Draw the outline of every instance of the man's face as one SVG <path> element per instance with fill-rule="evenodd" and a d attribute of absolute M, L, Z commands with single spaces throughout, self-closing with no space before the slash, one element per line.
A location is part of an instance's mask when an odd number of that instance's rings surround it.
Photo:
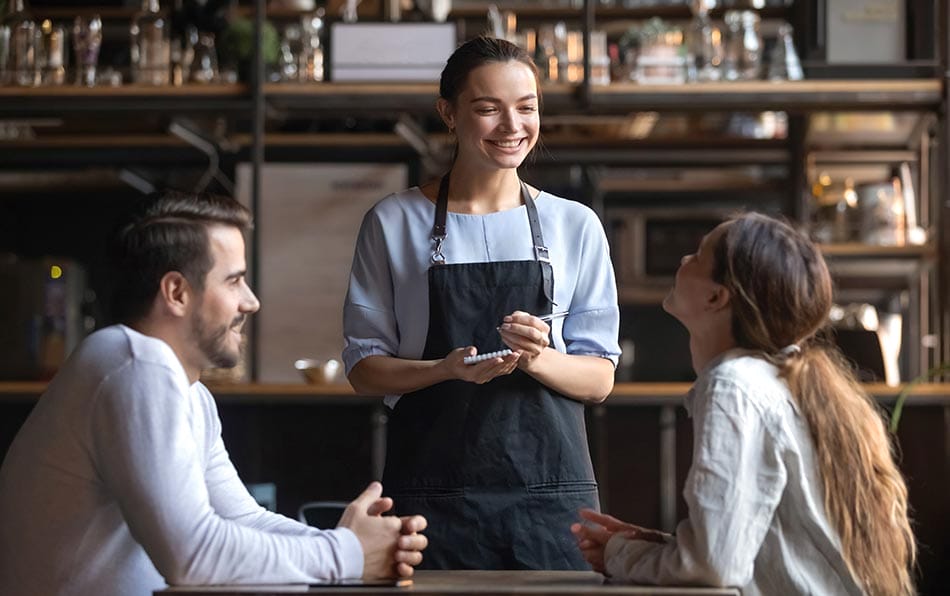
<path fill-rule="evenodd" d="M 204 289 L 198 296 L 192 319 L 192 330 L 193 338 L 205 362 L 205 367 L 231 368 L 239 362 L 242 342 L 242 330 L 246 317 L 259 309 L 260 303 L 246 282 L 245 242 L 239 229 L 231 226 L 213 225 L 208 228 L 209 245 L 213 266 L 206 276 Z"/>

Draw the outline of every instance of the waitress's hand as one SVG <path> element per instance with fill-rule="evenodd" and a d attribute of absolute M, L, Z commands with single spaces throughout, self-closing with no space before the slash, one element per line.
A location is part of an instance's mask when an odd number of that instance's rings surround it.
<path fill-rule="evenodd" d="M 442 365 L 446 368 L 448 377 L 478 384 L 484 384 L 499 376 L 510 374 L 518 365 L 520 355 L 516 352 L 503 357 L 498 357 L 474 364 L 464 364 L 464 357 L 477 355 L 477 349 L 472 346 L 458 348 L 449 353 L 442 361 Z"/>
<path fill-rule="evenodd" d="M 501 325 L 498 329 L 504 342 L 513 352 L 522 354 L 517 366 L 528 371 L 531 365 L 543 352 L 550 344 L 549 338 L 550 330 L 549 325 L 537 317 L 522 311 L 515 311 L 504 318 Z"/>

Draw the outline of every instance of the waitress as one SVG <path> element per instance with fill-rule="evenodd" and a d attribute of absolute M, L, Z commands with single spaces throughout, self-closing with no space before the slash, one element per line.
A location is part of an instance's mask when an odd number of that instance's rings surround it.
<path fill-rule="evenodd" d="M 429 519 L 429 545 L 422 567 L 442 569 L 587 569 L 569 529 L 580 507 L 598 507 L 598 495 L 585 432 L 584 403 L 601 403 L 611 391 L 619 348 L 616 286 L 602 225 L 590 208 L 525 185 L 516 171 L 538 141 L 541 100 L 537 69 L 521 48 L 500 39 L 476 38 L 456 49 L 441 75 L 438 113 L 458 142 L 452 169 L 437 182 L 389 195 L 368 211 L 359 233 L 344 312 L 344 359 L 349 380 L 359 394 L 385 395 L 390 414 L 384 483 L 399 512 L 420 513 Z M 463 358 L 507 349 L 512 353 L 468 365 Z M 563 315 L 547 323 L 539 318 L 551 313 Z"/>

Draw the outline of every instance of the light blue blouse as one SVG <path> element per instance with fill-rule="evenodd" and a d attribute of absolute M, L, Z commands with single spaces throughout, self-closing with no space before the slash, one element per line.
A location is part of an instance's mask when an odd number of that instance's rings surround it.
<path fill-rule="evenodd" d="M 360 360 L 371 355 L 386 355 L 409 359 L 421 359 L 427 335 L 429 310 L 427 272 L 434 246 L 431 236 L 436 206 L 416 187 L 385 197 L 366 214 L 359 231 L 344 310 L 343 325 L 345 340 L 343 358 L 347 375 Z M 616 363 L 621 351 L 618 344 L 619 312 L 615 278 L 609 255 L 609 247 L 599 219 L 587 206 L 541 191 L 536 200 L 544 240 L 550 250 L 554 276 L 555 311 L 570 310 L 570 316 L 552 323 L 553 347 L 563 353 L 601 356 Z M 533 245 L 525 206 L 481 216 L 449 212 L 443 252 L 448 264 L 459 263 L 534 260 Z M 386 405 L 394 406 L 399 396 L 387 396 Z"/>

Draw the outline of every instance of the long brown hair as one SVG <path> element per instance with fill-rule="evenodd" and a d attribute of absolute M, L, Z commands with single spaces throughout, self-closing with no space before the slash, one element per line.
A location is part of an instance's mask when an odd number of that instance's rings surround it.
<path fill-rule="evenodd" d="M 440 77 L 439 96 L 453 104 L 466 87 L 469 74 L 475 69 L 485 65 L 494 63 L 519 62 L 528 68 L 535 77 L 537 89 L 539 109 L 541 105 L 541 83 L 538 70 L 533 60 L 523 48 L 506 40 L 483 36 L 479 36 L 468 41 L 459 46 L 448 59 Z"/>
<path fill-rule="evenodd" d="M 855 579 L 871 596 L 914 594 L 912 572 L 917 552 L 908 516 L 907 489 L 895 461 L 891 440 L 886 430 L 882 413 L 857 381 L 849 365 L 835 347 L 815 336 L 826 323 L 834 292 L 827 265 L 816 246 L 789 225 L 763 215 L 750 213 L 729 221 L 715 248 L 714 280 L 728 288 L 732 294 L 733 334 L 738 346 L 759 351 L 779 367 L 809 427 L 823 484 L 825 511 L 839 536 L 845 559 Z"/>

